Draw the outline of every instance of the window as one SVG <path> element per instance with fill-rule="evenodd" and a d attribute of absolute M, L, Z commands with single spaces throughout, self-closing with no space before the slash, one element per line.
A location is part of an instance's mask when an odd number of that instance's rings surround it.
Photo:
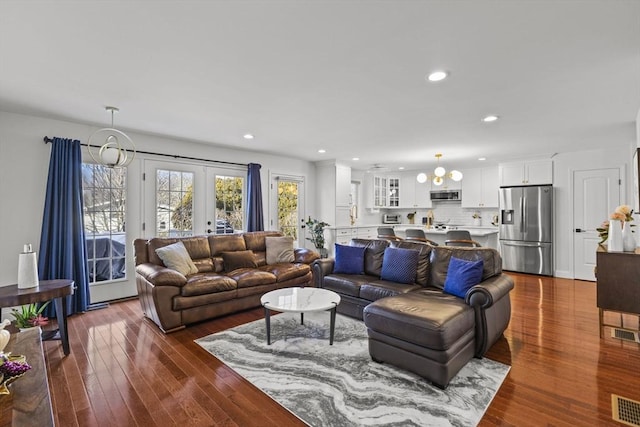
<path fill-rule="evenodd" d="M 83 163 L 82 168 L 84 215 L 84 220 L 87 249 L 89 278 L 90 284 L 94 284 L 119 279 L 126 279 L 126 239 L 125 228 L 126 206 L 126 169 L 122 168 L 117 169 L 95 164 Z"/>
<path fill-rule="evenodd" d="M 298 240 L 299 214 L 299 205 L 298 192 L 299 182 L 287 180 L 278 179 L 276 183 L 277 185 L 277 214 L 278 222 L 277 229 L 282 232 L 285 236 L 290 236 L 296 241 Z"/>
<path fill-rule="evenodd" d="M 193 193 L 194 173 L 190 172 L 157 169 L 156 174 L 156 231 L 155 235 L 161 237 L 175 237 L 190 236 L 194 234 L 193 213 Z"/>
<path fill-rule="evenodd" d="M 216 234 L 229 234 L 234 232 L 234 230 L 243 230 L 244 219 L 243 198 L 244 178 L 236 176 L 227 176 L 215 175 L 215 188 Z"/>

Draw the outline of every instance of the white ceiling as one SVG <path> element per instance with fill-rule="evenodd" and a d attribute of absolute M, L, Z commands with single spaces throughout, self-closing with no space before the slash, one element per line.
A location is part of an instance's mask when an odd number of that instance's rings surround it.
<path fill-rule="evenodd" d="M 109 124 L 105 105 L 117 106 L 116 128 L 252 149 L 310 160 L 337 159 L 363 170 L 376 162 L 392 168 L 416 169 L 433 165 L 436 152 L 443 152 L 443 164 L 474 166 L 481 155 L 493 163 L 526 157 L 551 157 L 553 153 L 625 145 L 635 141 L 635 119 L 640 107 L 640 0 L 572 1 L 402 1 L 14 1 L 0 0 L 0 109 L 97 125 Z M 425 75 L 438 68 L 450 71 L 449 79 L 437 84 L 425 82 Z M 480 122 L 490 112 L 502 118 L 491 125 Z M 243 140 L 244 133 L 256 134 L 253 141 Z"/>

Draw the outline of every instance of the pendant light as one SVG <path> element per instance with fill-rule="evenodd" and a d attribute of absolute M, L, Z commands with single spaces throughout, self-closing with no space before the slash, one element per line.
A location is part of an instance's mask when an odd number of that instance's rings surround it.
<path fill-rule="evenodd" d="M 437 166 L 434 171 L 433 175 L 428 175 L 424 173 L 419 173 L 416 178 L 419 183 L 424 183 L 431 178 L 433 185 L 439 186 L 444 183 L 445 178 L 449 178 L 457 182 L 462 180 L 463 175 L 460 171 L 456 170 L 452 170 L 451 172 L 447 173 L 445 168 L 439 165 L 440 159 L 443 155 L 441 153 L 437 153 L 435 156 L 437 160 Z"/>
<path fill-rule="evenodd" d="M 88 143 L 88 147 L 89 153 L 95 162 L 111 168 L 125 167 L 131 163 L 134 158 L 136 153 L 136 149 L 134 144 L 130 137 L 123 132 L 114 128 L 114 114 L 120 110 L 116 107 L 108 106 L 104 108 L 111 113 L 111 127 L 99 129 L 90 136 Z"/>

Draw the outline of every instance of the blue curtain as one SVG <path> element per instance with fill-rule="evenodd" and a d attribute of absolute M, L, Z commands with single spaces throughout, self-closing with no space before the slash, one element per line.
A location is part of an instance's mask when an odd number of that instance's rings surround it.
<path fill-rule="evenodd" d="M 249 163 L 248 166 L 248 183 L 247 206 L 247 231 L 264 231 L 264 226 L 261 185 L 260 171 L 261 167 L 260 164 Z"/>
<path fill-rule="evenodd" d="M 90 297 L 84 227 L 82 185 L 82 165 L 80 141 L 55 137 L 53 141 L 51 151 L 39 253 L 39 280 L 60 279 L 74 279 L 76 289 L 72 295 L 66 299 L 67 313 L 72 314 L 86 311 L 90 301 Z M 55 317 L 55 308 L 50 303 L 44 312 L 47 317 Z"/>

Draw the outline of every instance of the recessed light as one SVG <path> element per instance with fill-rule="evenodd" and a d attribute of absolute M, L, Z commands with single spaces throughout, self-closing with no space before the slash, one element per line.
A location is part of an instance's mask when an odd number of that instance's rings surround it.
<path fill-rule="evenodd" d="M 319 149 L 318 152 L 319 153 L 324 154 L 322 153 L 326 153 L 326 150 L 324 149 Z"/>
<path fill-rule="evenodd" d="M 250 134 L 245 134 L 243 137 L 248 140 L 254 139 L 254 135 Z"/>
<path fill-rule="evenodd" d="M 480 161 L 485 161 L 486 159 L 486 157 L 481 157 L 477 159 Z"/>
<path fill-rule="evenodd" d="M 499 116 L 495 115 L 487 115 L 481 120 L 484 122 L 493 122 L 499 119 Z"/>
<path fill-rule="evenodd" d="M 406 169 L 404 168 L 406 167 L 401 166 L 397 169 L 402 170 Z"/>
<path fill-rule="evenodd" d="M 352 160 L 354 161 L 358 161 L 361 160 L 357 157 L 353 157 Z"/>
<path fill-rule="evenodd" d="M 448 73 L 444 71 L 436 71 L 431 73 L 427 76 L 427 80 L 431 82 L 436 82 L 441 81 L 448 77 Z"/>

